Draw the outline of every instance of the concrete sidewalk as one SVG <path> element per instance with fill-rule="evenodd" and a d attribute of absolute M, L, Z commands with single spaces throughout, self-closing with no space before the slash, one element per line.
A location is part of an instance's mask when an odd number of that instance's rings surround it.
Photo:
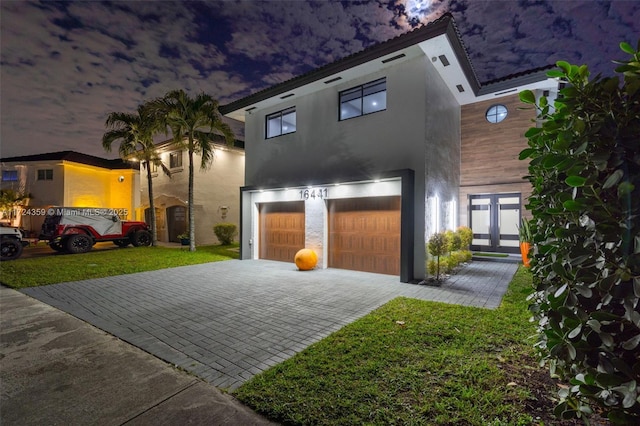
<path fill-rule="evenodd" d="M 0 286 L 0 422 L 3 426 L 16 425 L 188 425 L 263 425 L 272 424 L 208 383 L 177 369 L 149 354 L 54 308 L 16 291 Z"/>

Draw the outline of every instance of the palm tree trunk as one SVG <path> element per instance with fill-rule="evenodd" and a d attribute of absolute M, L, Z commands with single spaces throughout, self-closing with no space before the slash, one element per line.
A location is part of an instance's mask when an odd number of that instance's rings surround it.
<path fill-rule="evenodd" d="M 194 200 L 194 176 L 193 153 L 193 139 L 191 135 L 189 135 L 189 148 L 188 152 L 189 160 L 189 168 L 188 191 L 188 202 L 189 224 L 189 236 L 190 240 L 189 245 L 189 251 L 192 252 L 196 251 L 195 242 L 195 223 Z"/>
<path fill-rule="evenodd" d="M 150 161 L 147 161 L 147 170 L 148 190 L 150 214 L 151 227 L 152 233 L 152 246 L 157 246 L 157 231 L 156 226 L 157 222 L 154 201 L 154 197 L 152 184 L 151 163 Z"/>

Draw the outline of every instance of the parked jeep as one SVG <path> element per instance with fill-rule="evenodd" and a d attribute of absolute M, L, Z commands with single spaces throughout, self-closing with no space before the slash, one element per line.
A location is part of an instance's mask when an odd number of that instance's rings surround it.
<path fill-rule="evenodd" d="M 46 240 L 51 248 L 57 251 L 73 253 L 83 253 L 89 251 L 96 242 L 111 241 L 122 248 L 130 244 L 137 246 L 147 246 L 151 244 L 152 237 L 149 228 L 146 223 L 138 221 L 122 221 L 118 215 L 117 209 L 99 208 L 51 207 L 47 212 L 39 237 L 42 240 Z"/>
<path fill-rule="evenodd" d="M 29 245 L 28 241 L 23 240 L 23 235 L 20 229 L 1 223 L 0 224 L 0 236 L 1 240 L 0 259 L 1 261 L 18 259 L 22 253 L 23 248 Z"/>

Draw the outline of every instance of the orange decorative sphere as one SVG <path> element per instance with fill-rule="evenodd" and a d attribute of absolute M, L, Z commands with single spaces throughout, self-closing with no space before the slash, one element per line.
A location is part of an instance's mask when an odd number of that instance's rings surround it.
<path fill-rule="evenodd" d="M 302 249 L 297 252 L 295 256 L 294 261 L 296 265 L 300 270 L 304 271 L 313 269 L 316 265 L 318 260 L 317 254 L 313 250 L 309 249 Z"/>

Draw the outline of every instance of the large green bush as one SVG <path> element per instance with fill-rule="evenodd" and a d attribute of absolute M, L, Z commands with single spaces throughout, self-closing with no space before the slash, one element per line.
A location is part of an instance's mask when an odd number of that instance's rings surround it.
<path fill-rule="evenodd" d="M 532 213 L 531 229 L 535 249 L 531 268 L 538 284 L 531 309 L 539 323 L 540 333 L 537 345 L 554 374 L 570 382 L 569 389 L 561 389 L 556 414 L 564 418 L 589 416 L 590 405 L 597 404 L 613 423 L 640 424 L 640 88 L 640 41 L 636 50 L 626 43 L 621 43 L 621 48 L 633 57 L 616 70 L 624 75 L 624 79 L 597 77 L 590 81 L 588 67 L 557 62 L 559 69 L 548 74 L 568 83 L 552 107 L 544 96 L 537 101 L 539 126 L 527 130 L 529 148 L 521 152 L 520 159 L 529 159 L 529 179 L 534 187 L 528 206 Z M 529 104 L 537 103 L 532 91 L 520 93 L 520 99 Z"/>
<path fill-rule="evenodd" d="M 232 243 L 234 239 L 237 234 L 237 226 L 232 223 L 219 223 L 214 225 L 213 229 L 216 236 L 219 241 L 221 245 L 228 245 Z"/>

